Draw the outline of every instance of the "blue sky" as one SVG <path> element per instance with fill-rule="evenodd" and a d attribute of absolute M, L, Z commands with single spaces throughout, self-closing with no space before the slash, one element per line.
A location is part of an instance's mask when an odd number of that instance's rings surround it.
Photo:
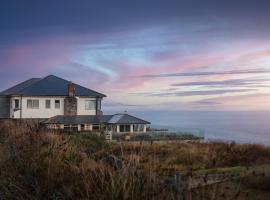
<path fill-rule="evenodd" d="M 104 106 L 109 110 L 224 110 L 266 110 L 270 108 L 270 40 L 269 13 L 270 5 L 269 1 L 251 1 L 247 0 L 229 1 L 192 1 L 170 0 L 128 1 L 124 0 L 104 1 L 69 0 L 47 1 L 30 0 L 26 1 L 3 0 L 0 7 L 0 90 L 31 77 L 41 77 L 50 74 L 54 74 L 107 94 Z"/>

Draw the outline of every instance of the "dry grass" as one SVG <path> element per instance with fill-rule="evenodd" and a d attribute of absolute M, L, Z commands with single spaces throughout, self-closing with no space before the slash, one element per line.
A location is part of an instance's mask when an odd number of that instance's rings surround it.
<path fill-rule="evenodd" d="M 191 176 L 193 171 L 211 169 L 219 167 L 244 166 L 249 166 L 257 164 L 270 164 L 270 148 L 258 145 L 245 145 L 217 143 L 201 144 L 197 143 L 183 144 L 152 144 L 148 142 L 136 143 L 108 143 L 100 137 L 87 135 L 70 135 L 40 130 L 36 124 L 17 124 L 13 122 L 0 123 L 0 150 L 6 154 L 0 156 L 0 199 L 123 199 L 180 199 L 184 196 L 188 199 L 199 199 L 198 190 L 190 191 L 184 191 L 179 194 L 179 190 L 159 178 L 164 175 L 169 175 L 176 171 Z M 204 191 L 209 191 L 213 192 L 215 188 L 211 187 Z"/>

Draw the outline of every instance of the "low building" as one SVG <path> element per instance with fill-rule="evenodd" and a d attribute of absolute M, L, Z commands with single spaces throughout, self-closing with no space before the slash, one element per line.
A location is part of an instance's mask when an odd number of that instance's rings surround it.
<path fill-rule="evenodd" d="M 50 75 L 43 78 L 33 78 L 16 85 L 0 93 L 0 118 L 13 119 L 43 119 L 42 123 L 46 125 L 48 128 L 57 129 L 71 129 L 79 131 L 100 131 L 102 129 L 108 132 L 123 133 L 146 132 L 146 127 L 149 122 L 130 115 L 126 113 L 110 115 L 103 115 L 102 108 L 102 100 L 106 95 L 76 84 L 53 75 Z"/>
<path fill-rule="evenodd" d="M 110 115 L 90 116 L 86 115 L 68 116 L 56 116 L 49 119 L 42 123 L 45 124 L 49 127 L 53 129 L 73 130 L 84 131 L 99 131 L 103 128 L 104 131 L 111 131 L 117 133 L 141 133 L 146 132 L 147 125 L 151 123 L 125 113 L 119 114 Z"/>

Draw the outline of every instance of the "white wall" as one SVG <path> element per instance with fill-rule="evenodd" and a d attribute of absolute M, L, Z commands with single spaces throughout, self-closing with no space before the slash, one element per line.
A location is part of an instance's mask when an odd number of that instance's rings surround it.
<path fill-rule="evenodd" d="M 23 97 L 22 100 L 22 118 L 49 118 L 58 115 L 63 115 L 64 113 L 64 97 Z M 32 100 L 38 99 L 39 101 L 39 107 L 38 109 L 32 108 L 27 108 L 27 100 L 29 99 L 34 99 Z M 45 101 L 47 100 L 51 100 L 51 108 L 47 109 L 45 106 Z M 60 100 L 60 108 L 55 108 L 55 100 Z"/>
<path fill-rule="evenodd" d="M 89 98 L 81 97 L 77 97 L 78 101 L 78 109 L 77 111 L 78 115 L 96 115 L 96 105 L 94 109 L 95 110 L 86 110 L 85 107 L 85 101 L 88 100 L 92 100 L 96 101 L 96 98 Z"/>
<path fill-rule="evenodd" d="M 64 115 L 64 98 L 66 97 L 22 97 L 22 118 L 49 118 L 58 115 Z M 85 110 L 85 100 L 95 100 L 95 98 L 78 98 L 78 107 L 77 114 L 80 115 L 94 115 L 96 114 L 96 110 Z M 14 104 L 14 99 L 18 99 L 21 100 L 21 97 L 12 97 L 11 100 L 12 105 L 11 106 L 11 118 L 13 117 L 18 119 L 19 117 L 20 119 L 20 110 L 13 112 Z M 34 99 L 32 100 L 38 99 L 39 101 L 39 108 L 37 109 L 33 109 L 27 108 L 27 100 L 29 99 Z M 46 99 L 47 100 L 51 100 L 51 107 L 50 109 L 46 109 L 45 104 Z M 60 108 L 55 108 L 55 100 L 60 100 Z"/>

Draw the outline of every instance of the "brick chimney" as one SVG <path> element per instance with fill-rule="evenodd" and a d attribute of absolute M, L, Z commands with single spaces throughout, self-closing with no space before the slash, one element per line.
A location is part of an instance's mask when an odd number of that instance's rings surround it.
<path fill-rule="evenodd" d="M 75 87 L 73 83 L 71 82 L 70 81 L 67 85 L 68 92 L 68 96 L 64 99 L 64 115 L 69 116 L 73 116 L 77 115 L 77 98 L 75 96 Z"/>
<path fill-rule="evenodd" d="M 74 97 L 75 95 L 75 87 L 73 83 L 71 82 L 69 82 L 68 85 L 68 96 L 70 97 Z"/>

